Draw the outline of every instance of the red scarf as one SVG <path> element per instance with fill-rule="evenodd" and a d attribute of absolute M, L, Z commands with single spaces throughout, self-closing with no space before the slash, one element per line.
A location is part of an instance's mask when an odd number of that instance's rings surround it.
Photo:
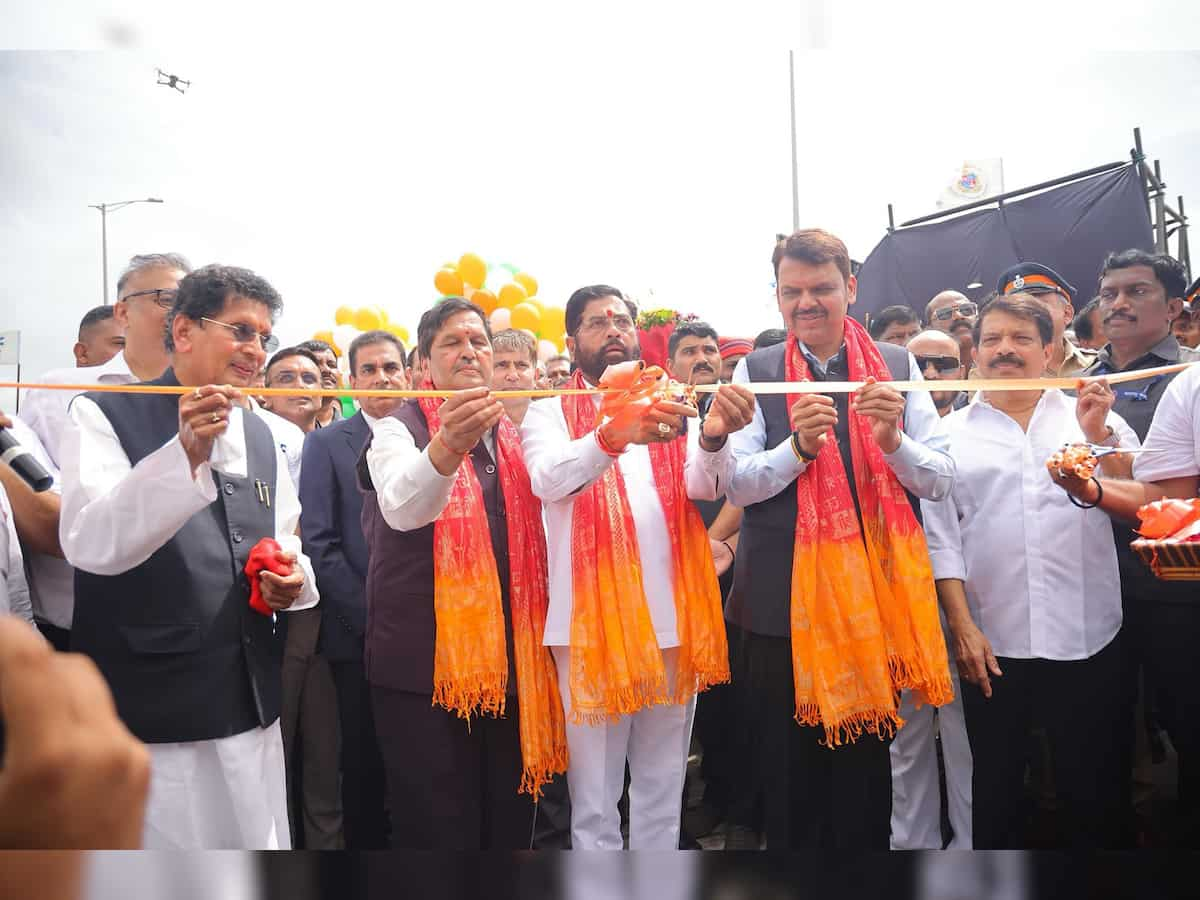
<path fill-rule="evenodd" d="M 458 466 L 449 501 L 434 525 L 435 618 L 434 702 L 466 719 L 475 714 L 505 715 L 508 667 L 502 598 L 481 487 L 468 455 Z M 510 598 L 523 772 L 520 790 L 537 796 L 554 773 L 566 770 L 567 754 L 564 716 L 551 655 L 542 644 L 548 601 L 547 561 L 540 502 L 533 496 L 518 432 L 506 416 L 495 429 L 496 462 L 505 505 L 510 559 Z M 440 399 L 424 398 L 418 401 L 433 437 L 440 429 Z"/>

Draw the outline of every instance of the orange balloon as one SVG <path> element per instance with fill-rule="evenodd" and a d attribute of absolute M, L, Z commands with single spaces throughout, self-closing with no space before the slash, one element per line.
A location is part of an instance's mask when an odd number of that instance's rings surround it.
<path fill-rule="evenodd" d="M 476 254 L 468 252 L 462 255 L 458 261 L 457 270 L 462 278 L 463 282 L 477 288 L 483 287 L 487 274 L 487 266 L 483 259 Z"/>
<path fill-rule="evenodd" d="M 485 314 L 489 315 L 500 305 L 497 296 L 486 290 L 475 290 L 469 299 L 484 310 Z"/>
<path fill-rule="evenodd" d="M 515 282 L 510 282 L 501 287 L 499 293 L 499 302 L 500 306 L 512 309 L 527 299 L 528 295 L 525 289 L 519 284 Z"/>
<path fill-rule="evenodd" d="M 512 307 L 511 316 L 512 327 L 516 329 L 526 329 L 536 333 L 541 328 L 541 312 L 534 306 L 526 302 L 522 302 Z"/>
<path fill-rule="evenodd" d="M 462 296 L 464 286 L 462 277 L 455 268 L 443 268 L 436 273 L 434 279 L 434 286 L 442 296 Z"/>
<path fill-rule="evenodd" d="M 523 272 L 518 272 L 513 275 L 513 281 L 521 285 L 525 290 L 528 296 L 532 297 L 536 295 L 538 290 L 538 282 L 530 274 Z"/>

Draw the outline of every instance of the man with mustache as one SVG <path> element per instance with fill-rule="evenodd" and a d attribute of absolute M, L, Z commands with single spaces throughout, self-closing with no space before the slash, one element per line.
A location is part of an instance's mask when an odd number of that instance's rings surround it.
<path fill-rule="evenodd" d="M 943 331 L 956 339 L 960 346 L 960 357 L 963 365 L 969 368 L 972 364 L 971 352 L 972 348 L 972 330 L 978 311 L 978 306 L 963 294 L 952 289 L 937 294 L 927 303 L 925 311 L 925 324 L 927 328 Z"/>
<path fill-rule="evenodd" d="M 586 395 L 548 398 L 531 404 L 521 429 L 533 490 L 543 500 L 549 540 L 550 598 L 544 641 L 554 652 L 570 750 L 568 780 L 572 809 L 572 847 L 577 850 L 623 848 L 618 807 L 627 761 L 630 773 L 630 849 L 677 849 L 680 837 L 680 809 L 696 693 L 729 679 L 729 667 L 718 585 L 707 532 L 690 498 L 717 499 L 732 465 L 726 436 L 749 421 L 754 403 L 744 388 L 723 384 L 700 422 L 691 406 L 667 398 L 599 419 L 599 397 Z M 640 359 L 635 306 L 614 286 L 594 285 L 576 290 L 565 306 L 567 342 L 578 369 L 568 385 L 581 389 L 597 386 L 609 366 Z"/>
<path fill-rule="evenodd" d="M 334 390 L 341 387 L 341 375 L 338 365 L 338 355 L 334 348 L 324 341 L 313 339 L 300 343 L 298 347 L 312 353 L 316 359 L 321 372 L 321 388 L 327 390 Z M 323 399 L 317 418 L 315 427 L 324 427 L 343 417 L 339 398 L 331 396 Z"/>
<path fill-rule="evenodd" d="M 1074 318 L 1073 301 L 1076 293 L 1075 288 L 1053 269 L 1035 262 L 1022 262 L 1011 267 L 1001 274 L 997 282 L 996 293 L 1001 296 L 1021 291 L 1043 305 L 1051 319 L 1054 329 L 1054 345 L 1047 373 L 1058 378 L 1081 374 L 1095 359 L 1095 354 L 1079 347 L 1069 341 L 1064 334 Z"/>
<path fill-rule="evenodd" d="M 1065 444 L 1083 442 L 1136 448 L 1138 438 L 1120 416 L 1112 412 L 1113 392 L 1101 381 L 1082 388 L 1077 401 L 1058 390 L 984 391 L 945 420 L 957 476 L 952 493 L 940 502 L 922 502 L 929 551 L 963 686 L 963 702 L 973 758 L 973 848 L 1012 849 L 1023 847 L 1023 765 L 1030 728 L 1044 726 L 1050 743 L 1066 843 L 1072 847 L 1113 847 L 1119 845 L 1122 759 L 1117 736 L 1123 724 L 1120 590 L 1116 553 L 1110 526 L 1099 510 L 1066 503 L 1046 469 L 1046 459 Z M 1000 297 L 985 305 L 975 325 L 976 361 L 983 377 L 991 379 L 1040 378 L 1055 351 L 1054 326 L 1043 305 L 1025 294 Z M 1107 457 L 1101 465 L 1111 474 L 1128 473 L 1129 457 Z"/>
<path fill-rule="evenodd" d="M 1098 352 L 1097 360 L 1083 374 L 1102 375 L 1132 371 L 1200 359 L 1200 352 L 1181 346 L 1171 332 L 1171 322 L 1180 314 L 1186 289 L 1186 271 L 1181 263 L 1169 256 L 1133 249 L 1109 254 L 1099 276 L 1097 307 L 1108 342 Z M 1114 520 L 1113 527 L 1118 550 L 1126 640 L 1125 700 L 1131 719 L 1123 735 L 1129 765 L 1138 767 L 1138 787 L 1149 781 L 1149 748 L 1145 733 L 1145 718 L 1137 701 L 1140 670 L 1148 664 L 1159 641 L 1150 631 L 1155 628 L 1173 628 L 1178 624 L 1171 610 L 1191 601 L 1195 590 L 1185 584 L 1157 580 L 1129 546 L 1136 536 L 1128 524 Z M 1145 440 L 1162 395 L 1176 376 L 1162 375 L 1116 386 L 1114 410 L 1127 421 L 1140 440 Z M 1151 790 L 1147 785 L 1136 798 L 1124 798 L 1127 816 L 1146 808 Z M 1171 703 L 1179 688 L 1174 677 L 1155 682 L 1155 688 L 1165 693 Z M 1133 821 L 1126 821 L 1130 828 L 1137 827 Z"/>
<path fill-rule="evenodd" d="M 929 703 L 949 702 L 951 685 L 932 576 L 924 559 L 924 540 L 909 493 L 935 499 L 947 495 L 954 476 L 939 417 L 926 391 L 900 395 L 887 382 L 922 378 L 909 352 L 895 345 L 875 342 L 848 314 L 858 289 L 844 242 L 821 229 L 804 229 L 780 240 L 773 253 L 779 311 L 790 332 L 784 342 L 749 354 L 735 371 L 734 382 L 865 382 L 855 393 L 759 394 L 752 424 L 730 438 L 737 463 L 726 496 L 743 510 L 734 580 L 725 615 L 744 635 L 735 673 L 747 692 L 746 730 L 763 796 L 768 848 L 888 849 L 891 792 L 888 741 L 899 721 L 896 697 L 902 688 L 918 688 Z"/>
<path fill-rule="evenodd" d="M 947 333 L 938 330 L 930 329 L 917 334 L 907 344 L 907 348 L 913 355 L 922 374 L 926 380 L 957 380 L 966 377 L 966 366 L 962 365 L 959 355 L 959 343 Z M 930 396 L 940 416 L 945 416 L 952 411 L 966 405 L 968 395 L 960 391 L 931 391 Z"/>
<path fill-rule="evenodd" d="M 67 560 L 76 567 L 73 649 L 91 656 L 110 684 L 119 714 L 135 736 L 148 744 L 153 764 L 144 835 L 147 848 L 210 849 L 277 849 L 290 847 L 282 741 L 279 728 L 281 647 L 274 614 L 318 603 L 310 565 L 296 536 L 300 507 L 284 462 L 265 423 L 241 406 L 242 394 L 277 344 L 271 327 L 283 304 L 277 292 L 256 273 L 235 267 L 207 265 L 182 280 L 167 319 L 165 341 L 171 367 L 149 384 L 190 388 L 181 395 L 95 392 L 75 398 L 63 444 L 63 498 L 60 537 Z M 279 544 L 255 580 L 268 613 L 251 607 L 252 587 L 244 571 L 254 549 L 268 536 Z"/>
<path fill-rule="evenodd" d="M 564 354 L 558 354 L 549 358 L 545 362 L 545 375 L 550 387 L 557 388 L 562 387 L 570 377 L 571 369 L 571 362 L 569 357 Z"/>

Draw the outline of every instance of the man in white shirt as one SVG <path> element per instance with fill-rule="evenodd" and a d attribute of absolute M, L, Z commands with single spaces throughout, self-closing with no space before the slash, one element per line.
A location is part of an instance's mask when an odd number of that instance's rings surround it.
<path fill-rule="evenodd" d="M 126 384 L 158 378 L 170 362 L 163 340 L 165 318 L 172 305 L 179 282 L 192 268 L 185 258 L 176 253 L 134 255 L 117 282 L 117 301 L 113 307 L 113 320 L 125 334 L 124 349 L 100 365 L 50 370 L 38 379 L 43 383 L 72 384 Z M 30 552 L 31 586 L 35 617 L 42 632 L 60 650 L 68 649 L 74 602 L 72 569 L 57 549 Z M 21 403 L 21 418 L 38 437 L 53 467 L 46 467 L 56 476 L 61 466 L 61 443 L 69 424 L 68 410 L 75 391 L 37 389 L 29 391 Z M 58 505 L 61 487 L 57 482 L 44 498 Z"/>
<path fill-rule="evenodd" d="M 627 760 L 630 771 L 630 849 L 673 849 L 678 848 L 681 798 L 695 706 L 695 685 L 681 703 L 676 684 L 676 666 L 686 649 L 678 604 L 693 604 L 699 622 L 705 597 L 688 595 L 686 586 L 678 584 L 668 515 L 652 463 L 651 443 L 669 444 L 682 435 L 686 436 L 684 475 L 686 494 L 673 500 L 686 505 L 701 536 L 707 569 L 699 576 L 710 582 L 715 622 L 703 638 L 720 648 L 721 666 L 727 671 L 728 660 L 715 572 L 703 523 L 687 498 L 716 499 L 723 491 L 733 464 L 725 436 L 749 421 L 754 401 L 743 387 L 723 386 L 703 424 L 683 422 L 694 410 L 669 401 L 651 407 L 633 422 L 597 421 L 595 409 L 599 398 L 587 398 L 589 418 L 584 434 L 573 434 L 563 396 L 532 403 L 522 424 L 522 439 L 534 493 L 543 501 L 547 525 L 550 575 L 550 605 L 543 642 L 554 650 L 567 725 L 570 759 L 568 779 L 572 809 L 572 848 L 577 849 L 622 849 L 618 808 Z M 625 495 L 636 542 L 635 556 L 619 562 L 638 573 L 640 596 L 606 596 L 600 612 L 605 627 L 629 645 L 638 639 L 624 630 L 617 610 L 630 603 L 647 614 L 666 677 L 667 698 L 593 723 L 571 714 L 579 696 L 575 679 L 586 671 L 572 659 L 583 652 L 583 632 L 578 618 L 580 527 L 594 534 L 600 544 L 607 540 L 597 522 L 576 523 L 576 504 L 613 469 L 619 477 L 613 491 Z M 634 307 L 615 287 L 597 285 L 578 289 L 566 303 L 567 342 L 579 371 L 571 386 L 596 385 L 609 366 L 640 358 Z"/>
<path fill-rule="evenodd" d="M 300 552 L 298 499 L 267 427 L 241 407 L 242 393 L 277 342 L 270 330 L 283 301 L 266 281 L 245 269 L 208 265 L 181 281 L 165 334 L 172 365 L 154 384 L 196 386 L 183 395 L 94 392 L 74 400 L 62 448 L 64 485 L 60 537 L 67 560 L 76 567 L 76 611 L 71 645 L 94 659 L 111 686 L 119 714 L 133 733 L 150 746 L 153 772 L 144 832 L 147 848 L 289 848 L 282 741 L 279 733 L 280 647 L 272 616 L 251 607 L 252 586 L 243 573 L 253 548 L 269 536 L 282 547 L 256 579 L 262 603 L 273 612 L 311 607 L 318 599 L 308 561 Z"/>
<path fill-rule="evenodd" d="M 317 358 L 312 352 L 300 347 L 288 347 L 277 352 L 268 363 L 264 377 L 264 387 L 286 388 L 295 390 L 316 389 L 322 388 L 322 372 Z M 317 418 L 322 409 L 323 399 L 316 395 L 299 394 L 291 397 L 265 397 L 262 405 L 264 409 L 296 426 L 302 433 L 307 434 L 318 427 Z"/>
<path fill-rule="evenodd" d="M 929 550 L 963 685 L 963 699 L 973 758 L 973 840 L 975 849 L 1020 848 L 1023 840 L 1023 770 L 1030 727 L 1043 726 L 1049 738 L 1066 839 L 1071 846 L 1110 847 L 1120 839 L 1122 767 L 1118 741 L 1122 723 L 1121 601 L 1116 552 L 1110 524 L 1099 509 L 1079 509 L 1054 486 L 1045 461 L 1065 444 L 1086 442 L 1136 448 L 1137 436 L 1111 409 L 1114 397 L 1108 386 L 1094 382 L 1081 390 L 1077 401 L 1058 390 L 985 392 L 945 420 L 958 475 L 950 497 L 923 505 Z M 1021 294 L 997 298 L 984 307 L 974 327 L 975 358 L 983 378 L 1040 378 L 1055 350 L 1053 324 L 1042 304 Z M 1103 464 L 1119 472 L 1129 464 L 1111 456 Z"/>

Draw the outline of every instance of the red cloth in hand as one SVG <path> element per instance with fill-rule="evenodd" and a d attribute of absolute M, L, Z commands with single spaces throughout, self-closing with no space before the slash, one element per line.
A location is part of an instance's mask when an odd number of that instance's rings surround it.
<path fill-rule="evenodd" d="M 259 576 L 263 569 L 285 577 L 292 573 L 292 563 L 280 558 L 283 551 L 276 539 L 264 537 L 251 550 L 244 571 L 249 581 L 251 589 L 249 604 L 252 609 L 263 615 L 270 616 L 274 612 L 263 599 Z"/>

